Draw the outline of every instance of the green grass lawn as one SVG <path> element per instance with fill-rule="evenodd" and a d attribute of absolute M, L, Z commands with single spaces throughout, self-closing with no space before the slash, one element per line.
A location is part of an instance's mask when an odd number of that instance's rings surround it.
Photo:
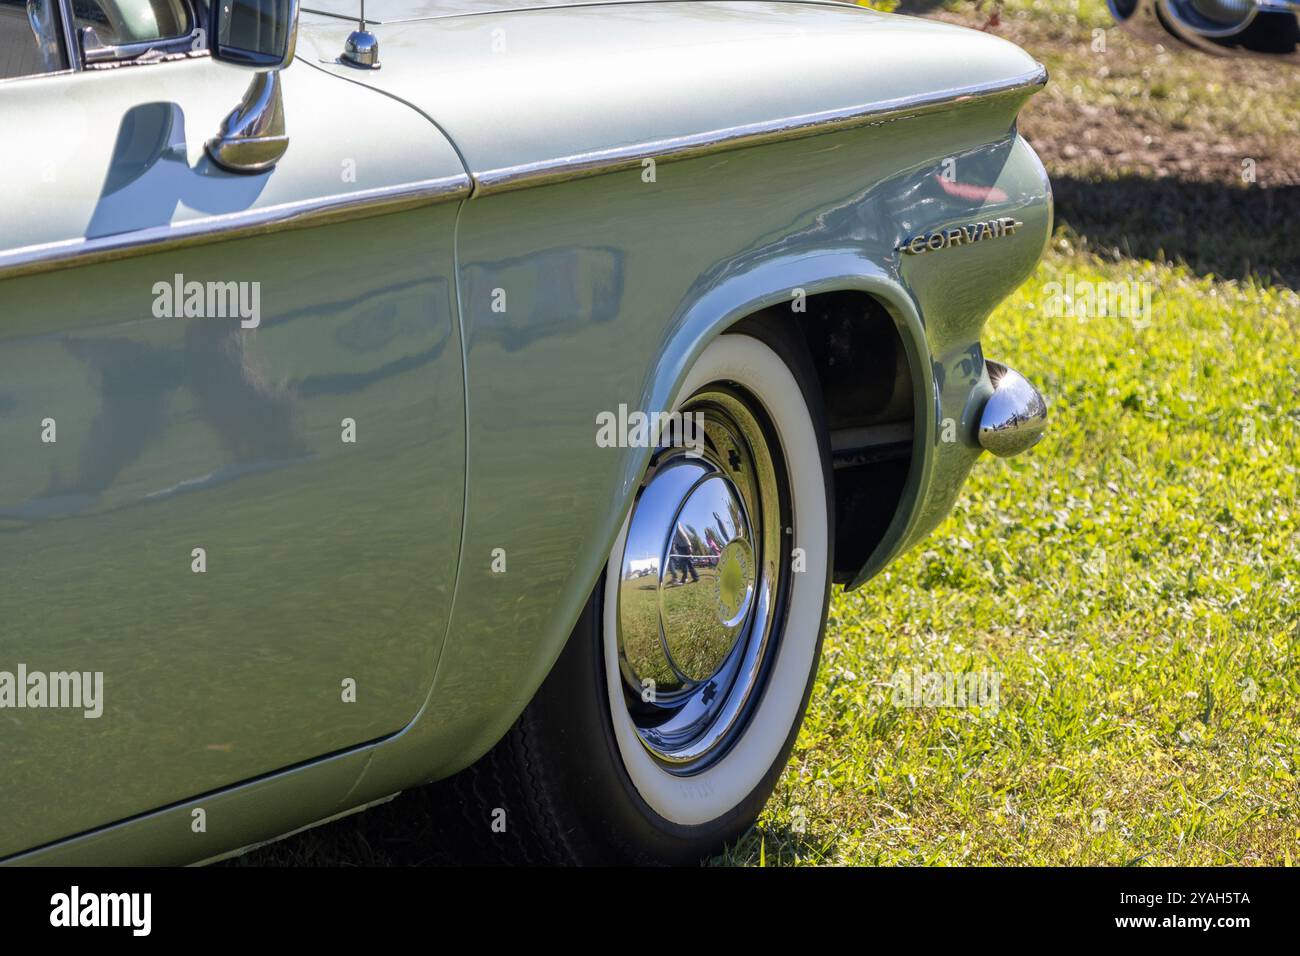
<path fill-rule="evenodd" d="M 1031 374 L 1052 401 L 1052 431 L 1039 447 L 1018 460 L 981 460 L 953 514 L 925 543 L 857 592 L 835 594 L 819 680 L 792 761 L 758 828 L 721 862 L 749 864 L 1287 864 L 1300 858 L 1300 608 L 1296 599 L 1300 570 L 1297 383 L 1300 379 L 1300 300 L 1294 292 L 1202 278 L 1171 265 L 1103 261 L 1075 252 L 1062 236 L 1034 278 L 992 315 L 985 351 Z M 1122 318 L 1048 318 L 1044 286 L 1073 272 L 1077 281 L 1151 281 L 1153 321 L 1143 329 Z M 1001 676 L 996 710 L 895 706 L 893 676 L 919 667 L 924 672 L 994 672 Z"/>

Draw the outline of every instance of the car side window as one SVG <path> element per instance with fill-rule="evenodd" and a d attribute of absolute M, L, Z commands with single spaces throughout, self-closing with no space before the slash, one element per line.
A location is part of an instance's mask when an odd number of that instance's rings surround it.
<path fill-rule="evenodd" d="M 177 38 L 187 35 L 194 26 L 194 19 L 189 4 L 183 0 L 72 0 L 73 18 L 75 32 L 89 42 L 83 42 L 83 47 L 90 50 L 94 45 L 117 46 Z M 93 41 L 83 33 L 88 29 L 94 32 Z"/>
<path fill-rule="evenodd" d="M 201 21 L 207 9 L 205 0 L 0 0 L 0 81 L 61 71 L 71 68 L 92 69 L 117 66 L 125 62 L 148 63 L 165 56 L 206 50 Z M 65 37 L 63 27 L 65 17 L 71 17 L 70 36 Z"/>
<path fill-rule="evenodd" d="M 60 34 L 60 24 L 57 0 L 0 0 L 0 80 L 57 72 L 67 68 L 67 62 Z"/>

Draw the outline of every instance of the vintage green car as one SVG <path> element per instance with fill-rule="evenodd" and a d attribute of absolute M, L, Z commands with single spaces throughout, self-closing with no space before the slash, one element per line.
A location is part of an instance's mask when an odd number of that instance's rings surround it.
<path fill-rule="evenodd" d="M 447 776 L 467 826 L 506 860 L 693 862 L 743 833 L 760 811 L 790 753 L 814 679 L 832 582 L 857 588 L 942 520 L 981 451 L 1012 455 L 1036 443 L 1048 416 L 1043 397 L 1018 374 L 982 355 L 985 318 L 1035 267 L 1051 231 L 1051 194 L 1043 166 L 1017 131 L 1017 112 L 1047 76 L 1021 49 L 989 35 L 824 0 L 371 0 L 362 24 L 350 0 L 228 0 L 218 11 L 184 0 L 0 0 L 4 190 L 0 248 L 0 858 L 12 863 L 174 863 L 211 860 Z"/>

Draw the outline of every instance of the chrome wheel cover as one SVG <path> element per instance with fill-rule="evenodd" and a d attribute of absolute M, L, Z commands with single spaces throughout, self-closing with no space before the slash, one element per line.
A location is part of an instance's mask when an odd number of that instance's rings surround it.
<path fill-rule="evenodd" d="M 751 395 L 729 387 L 711 385 L 685 402 L 682 416 L 700 416 L 704 427 L 689 445 L 674 435 L 655 452 L 632 509 L 620 564 L 616 613 L 618 661 L 626 707 L 643 746 L 669 773 L 696 773 L 721 756 L 742 731 L 746 718 L 757 698 L 779 634 L 789 576 L 782 542 L 792 524 L 788 478 L 768 419 Z"/>

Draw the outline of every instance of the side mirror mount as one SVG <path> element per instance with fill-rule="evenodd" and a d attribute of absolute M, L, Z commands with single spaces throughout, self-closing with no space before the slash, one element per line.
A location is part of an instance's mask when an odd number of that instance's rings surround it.
<path fill-rule="evenodd" d="M 209 51 L 213 59 L 256 71 L 239 105 L 225 119 L 218 134 L 206 144 L 208 154 L 216 164 L 230 171 L 244 173 L 259 173 L 272 168 L 288 148 L 279 71 L 289 64 L 294 55 L 300 0 L 210 0 Z"/>

